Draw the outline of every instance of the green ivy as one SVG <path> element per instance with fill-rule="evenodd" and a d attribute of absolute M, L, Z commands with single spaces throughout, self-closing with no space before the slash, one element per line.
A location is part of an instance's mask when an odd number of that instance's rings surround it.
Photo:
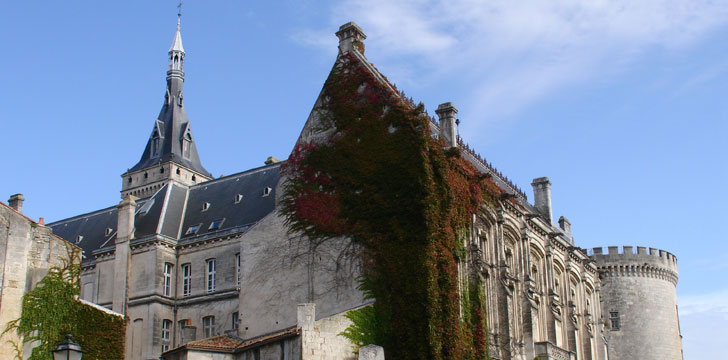
<path fill-rule="evenodd" d="M 21 344 L 9 341 L 16 351 L 16 359 L 23 359 L 22 349 L 24 344 L 35 342 L 36 346 L 32 350 L 28 360 L 47 360 L 52 358 L 51 351 L 64 340 L 65 334 L 72 334 L 74 342 L 79 343 L 85 352 L 84 359 L 95 360 L 108 360 L 123 359 L 124 353 L 126 320 L 122 317 L 110 314 L 84 304 L 78 300 L 80 289 L 80 264 L 64 260 L 63 265 L 51 267 L 48 273 L 35 288 L 23 296 L 21 317 L 8 323 L 2 334 L 14 332 L 23 339 Z M 80 259 L 79 250 L 69 245 L 68 259 Z"/>

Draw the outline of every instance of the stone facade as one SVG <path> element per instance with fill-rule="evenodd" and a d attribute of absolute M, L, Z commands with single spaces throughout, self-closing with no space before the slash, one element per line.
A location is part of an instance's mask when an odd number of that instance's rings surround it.
<path fill-rule="evenodd" d="M 10 206 L 0 202 L 0 275 L 2 279 L 0 290 L 0 333 L 7 326 L 8 322 L 19 318 L 21 314 L 23 295 L 33 289 L 40 280 L 47 274 L 50 267 L 63 265 L 64 261 L 68 261 L 75 246 L 54 235 L 51 229 L 26 217 L 21 213 L 23 200 L 22 195 L 16 194 L 9 200 Z M 19 343 L 20 339 L 12 332 L 0 337 L 0 359 L 11 359 L 15 354 L 13 347 L 7 341 Z M 25 353 L 30 354 L 27 347 Z"/>
<path fill-rule="evenodd" d="M 122 174 L 122 201 L 119 205 L 49 224 L 56 233 L 84 248 L 82 297 L 128 316 L 127 359 L 167 359 L 353 359 L 352 347 L 338 335 L 348 324 L 344 312 L 365 304 L 356 282 L 360 264 L 354 259 L 358 249 L 342 239 L 332 239 L 315 247 L 295 234 L 289 234 L 277 209 L 286 179 L 280 174 L 281 163 L 271 160 L 263 167 L 215 179 L 204 170 L 197 156 L 182 101 L 183 63 L 184 55 L 178 26 L 170 56 L 165 103 L 139 163 Z M 619 342 L 616 333 L 605 328 L 605 313 L 632 296 L 628 293 L 641 283 L 611 282 L 584 249 L 575 246 L 569 223 L 563 216 L 554 225 L 549 178 L 534 179 L 534 204 L 529 203 L 526 195 L 458 137 L 455 106 L 446 102 L 437 108 L 438 119 L 430 121 L 431 136 L 443 138 L 449 146 L 460 148 L 463 157 L 494 180 L 507 194 L 493 207 L 483 207 L 473 215 L 466 255 L 458 265 L 462 282 L 477 276 L 484 285 L 492 359 L 607 359 L 607 341 Z M 363 31 L 350 22 L 338 30 L 340 56 L 346 53 L 386 86 L 391 86 L 364 56 Z M 297 142 L 317 142 L 331 134 L 317 109 L 326 99 L 318 98 Z M 618 308 L 633 324 L 649 315 Z M 675 296 L 673 288 L 650 282 L 660 294 Z M 674 302 L 659 304 L 657 299 L 643 305 L 647 309 L 675 306 Z M 610 359 L 631 358 L 615 349 Z M 605 293 L 603 280 L 611 285 Z"/>

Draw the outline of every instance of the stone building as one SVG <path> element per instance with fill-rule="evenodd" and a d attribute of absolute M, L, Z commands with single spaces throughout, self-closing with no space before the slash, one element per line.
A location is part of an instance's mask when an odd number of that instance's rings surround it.
<path fill-rule="evenodd" d="M 8 322 L 20 318 L 22 307 L 22 297 L 40 282 L 52 266 L 60 266 L 72 256 L 71 249 L 75 247 L 52 233 L 51 229 L 43 225 L 43 221 L 36 222 L 23 215 L 22 210 L 24 199 L 22 193 L 11 196 L 7 205 L 0 201 L 0 334 L 6 327 Z M 9 359 L 15 357 L 15 350 L 9 342 L 21 343 L 15 333 L 11 332 L 0 337 L 0 359 Z M 24 352 L 30 353 L 27 347 Z"/>
<path fill-rule="evenodd" d="M 153 126 L 139 162 L 123 174 L 120 204 L 49 224 L 55 233 L 83 249 L 82 298 L 128 315 L 127 359 L 174 359 L 353 359 L 352 346 L 336 335 L 349 325 L 343 313 L 366 304 L 356 287 L 357 263 L 343 268 L 334 255 L 341 251 L 334 242 L 313 250 L 287 232 L 283 217 L 276 211 L 285 179 L 280 173 L 281 162 L 270 157 L 262 167 L 215 179 L 201 164 L 183 100 L 184 56 L 179 24 L 168 57 L 169 66 L 164 105 Z M 625 338 L 611 334 L 604 317 L 619 302 L 605 297 L 626 294 L 635 283 L 611 282 L 619 291 L 605 293 L 598 264 L 574 243 L 569 221 L 563 217 L 554 222 L 551 206 L 550 180 L 544 177 L 533 180 L 534 202 L 529 202 L 528 196 L 461 140 L 457 132 L 456 107 L 445 102 L 436 109 L 439 119 L 430 121 L 431 136 L 441 137 L 483 173 L 489 174 L 508 195 L 493 209 L 484 209 L 473 215 L 471 237 L 467 241 L 467 255 L 459 265 L 460 276 L 481 276 L 485 287 L 492 359 L 607 359 L 607 351 Z M 386 86 L 392 86 L 364 56 L 364 33 L 355 23 L 347 23 L 338 30 L 339 52 L 334 68 L 346 53 Z M 327 131 L 317 111 L 310 112 L 297 143 L 316 142 Z M 619 307 L 620 316 L 633 316 L 651 324 L 647 316 Z"/>

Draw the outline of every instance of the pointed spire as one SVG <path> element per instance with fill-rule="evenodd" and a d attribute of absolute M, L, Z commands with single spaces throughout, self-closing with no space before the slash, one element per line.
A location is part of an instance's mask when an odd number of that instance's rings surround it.
<path fill-rule="evenodd" d="M 184 53 L 184 49 L 182 43 L 181 35 L 180 30 L 180 25 L 181 19 L 180 14 L 178 14 L 178 18 L 176 32 L 173 42 L 169 50 L 170 55 L 174 52 Z"/>
<path fill-rule="evenodd" d="M 126 172 L 130 173 L 156 167 L 163 163 L 172 162 L 181 165 L 196 175 L 191 179 L 208 180 L 213 177 L 201 164 L 183 102 L 184 62 L 185 53 L 182 44 L 180 29 L 180 21 L 181 13 L 178 13 L 177 27 L 174 40 L 168 53 L 169 67 L 166 78 L 167 84 L 164 103 L 157 119 L 154 124 L 149 140 L 140 160 L 136 165 Z"/>

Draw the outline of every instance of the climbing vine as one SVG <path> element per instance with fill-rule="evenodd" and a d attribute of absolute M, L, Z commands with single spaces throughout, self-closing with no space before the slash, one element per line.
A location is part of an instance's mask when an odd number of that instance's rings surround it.
<path fill-rule="evenodd" d="M 359 285 L 366 296 L 376 300 L 370 309 L 364 308 L 349 314 L 354 326 L 342 334 L 357 344 L 371 342 L 384 346 L 387 359 L 487 359 L 487 331 L 481 284 L 473 284 L 464 302 L 459 288 L 458 261 L 464 261 L 464 242 L 471 224 L 471 216 L 482 206 L 492 206 L 501 195 L 501 191 L 489 177 L 482 174 L 463 158 L 457 148 L 448 148 L 443 141 L 431 138 L 429 121 L 422 105 L 412 106 L 385 83 L 378 79 L 355 57 L 344 54 L 327 79 L 322 94 L 324 101 L 317 109 L 321 122 L 318 131 L 326 136 L 323 140 L 297 144 L 284 168 L 286 181 L 281 211 L 291 232 L 304 235 L 311 241 L 344 237 L 361 246 L 363 270 Z"/>
<path fill-rule="evenodd" d="M 80 249 L 68 245 L 68 260 L 64 260 L 62 266 L 55 266 L 50 268 L 47 275 L 39 282 L 35 288 L 23 296 L 21 317 L 8 323 L 2 334 L 14 332 L 22 339 L 22 344 L 9 341 L 14 348 L 18 359 L 23 359 L 22 349 L 24 344 L 33 343 L 33 348 L 28 360 L 46 360 L 52 358 L 51 351 L 64 340 L 65 334 L 72 334 L 74 342 L 79 343 L 85 352 L 84 359 L 94 360 L 123 359 L 126 321 L 123 317 L 107 313 L 78 301 L 80 290 L 80 264 L 74 261 L 80 259 Z"/>

